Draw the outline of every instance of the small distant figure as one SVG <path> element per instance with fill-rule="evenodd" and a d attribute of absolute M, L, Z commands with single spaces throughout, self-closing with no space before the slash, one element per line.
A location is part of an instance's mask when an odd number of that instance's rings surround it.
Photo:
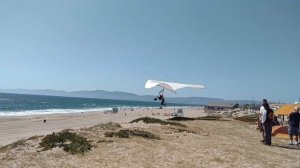
<path fill-rule="evenodd" d="M 288 129 L 288 133 L 290 137 L 290 141 L 289 145 L 293 145 L 293 136 L 295 136 L 295 143 L 298 147 L 299 145 L 298 140 L 299 130 L 300 114 L 299 112 L 300 108 L 300 107 L 295 107 L 294 110 L 294 112 L 290 113 L 289 118 L 288 125 L 289 123 Z"/>
<path fill-rule="evenodd" d="M 265 145 L 271 146 L 272 126 L 273 120 L 273 116 L 274 112 L 273 111 L 269 106 L 269 105 L 266 99 L 263 99 L 262 106 L 260 107 L 261 121 L 263 128 L 263 141 Z"/>
<path fill-rule="evenodd" d="M 44 119 L 44 123 L 46 123 L 46 119 Z"/>
<path fill-rule="evenodd" d="M 126 112 L 125 115 L 126 117 Z"/>

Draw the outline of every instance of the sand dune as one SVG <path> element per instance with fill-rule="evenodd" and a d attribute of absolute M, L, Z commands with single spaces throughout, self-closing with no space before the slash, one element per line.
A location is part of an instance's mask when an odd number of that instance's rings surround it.
<path fill-rule="evenodd" d="M 131 109 L 120 110 L 117 114 L 98 112 L 81 113 L 67 114 L 58 114 L 44 115 L 34 116 L 12 117 L 0 117 L 0 146 L 2 146 L 16 141 L 23 138 L 24 139 L 37 135 L 45 135 L 53 132 L 62 130 L 68 128 L 80 128 L 92 126 L 98 124 L 111 122 L 120 123 L 128 122 L 139 117 L 149 116 L 157 118 L 165 119 L 171 116 L 164 116 L 174 112 L 174 109 L 164 109 L 152 108 L 148 109 L 136 109 L 132 111 Z M 204 116 L 203 109 L 201 108 L 189 108 L 184 110 L 185 115 L 191 117 Z M 46 119 L 46 123 L 44 123 L 44 119 Z"/>
<path fill-rule="evenodd" d="M 109 115 L 108 119 L 115 119 L 120 124 L 122 128 L 117 128 L 110 124 L 74 129 L 73 131 L 89 139 L 93 146 L 92 150 L 84 154 L 71 155 L 59 148 L 47 151 L 42 151 L 38 144 L 43 137 L 38 137 L 32 138 L 10 148 L 6 148 L 2 147 L 0 151 L 0 167 L 87 167 L 172 167 L 257 167 L 299 167 L 300 162 L 299 158 L 300 150 L 283 148 L 287 142 L 279 139 L 273 139 L 273 144 L 271 147 L 263 145 L 259 142 L 261 137 L 259 132 L 255 129 L 255 125 L 239 121 L 228 119 L 225 121 L 209 121 L 205 120 L 181 121 L 186 127 L 181 127 L 169 125 L 151 124 L 146 124 L 142 122 L 134 123 L 128 123 L 129 120 L 142 116 L 151 115 L 152 117 L 152 112 L 144 111 L 126 111 L 126 117 L 119 118 L 118 115 L 122 116 L 122 112 L 114 116 L 109 116 L 112 114 L 103 114 L 103 116 Z M 145 139 L 141 137 L 120 138 L 116 137 L 105 137 L 105 132 L 120 129 L 136 129 L 148 131 L 160 137 L 160 140 Z M 163 118 L 167 117 L 161 115 L 156 117 Z M 194 112 L 190 115 L 194 115 L 197 111 L 189 110 Z M 198 115 L 204 115 L 201 111 Z"/>

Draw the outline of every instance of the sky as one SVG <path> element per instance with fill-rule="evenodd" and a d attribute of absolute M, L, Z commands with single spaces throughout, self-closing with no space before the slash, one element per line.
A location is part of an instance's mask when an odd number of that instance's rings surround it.
<path fill-rule="evenodd" d="M 144 85 L 148 79 L 193 84 L 202 84 L 207 87 L 201 90 L 189 89 L 179 90 L 177 94 L 165 93 L 169 96 L 187 97 L 192 96 L 231 99 L 259 100 L 266 98 L 273 101 L 292 102 L 296 101 L 300 96 L 300 0 L 190 0 L 186 1 L 178 0 L 53 0 L 0 0 L 0 89 L 50 89 L 71 91 L 80 90 L 101 90 L 130 92 L 141 95 L 154 94 L 160 89 L 145 90 Z"/>

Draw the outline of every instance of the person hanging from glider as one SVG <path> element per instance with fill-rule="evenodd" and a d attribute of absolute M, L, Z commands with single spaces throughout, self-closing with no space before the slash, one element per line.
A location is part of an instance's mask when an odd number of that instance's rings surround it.
<path fill-rule="evenodd" d="M 157 86 L 163 88 L 159 93 L 159 95 L 153 99 L 156 101 L 158 97 L 158 99 L 161 100 L 161 107 L 160 105 L 161 109 L 163 104 L 164 105 L 166 106 L 164 95 L 163 96 L 164 89 L 168 90 L 172 92 L 176 93 L 176 90 L 184 88 L 190 88 L 201 89 L 206 88 L 202 85 L 196 85 L 186 84 L 178 83 L 168 82 L 152 80 L 148 80 L 145 85 L 146 90 L 147 89 L 150 89 L 155 87 Z"/>
<path fill-rule="evenodd" d="M 163 92 L 164 94 L 164 88 L 161 90 L 160 91 L 157 97 L 154 98 L 154 101 L 157 101 L 157 99 L 161 101 L 161 109 L 163 105 L 166 106 L 164 95 Z"/>
<path fill-rule="evenodd" d="M 159 95 L 157 96 L 160 101 L 161 99 L 161 108 L 163 105 L 166 106 L 165 99 L 163 93 L 164 93 L 164 89 L 162 89 L 159 93 Z"/>

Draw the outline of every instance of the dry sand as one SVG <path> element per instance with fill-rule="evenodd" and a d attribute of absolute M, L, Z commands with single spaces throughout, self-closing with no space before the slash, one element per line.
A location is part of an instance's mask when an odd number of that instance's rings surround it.
<path fill-rule="evenodd" d="M 125 123 L 130 121 L 139 117 L 149 116 L 157 118 L 164 119 L 171 117 L 164 114 L 170 114 L 174 112 L 174 109 L 167 108 L 165 109 L 152 108 L 144 109 L 133 109 L 135 110 L 127 109 L 121 110 L 116 114 L 100 112 L 77 113 L 71 114 L 58 114 L 44 115 L 34 116 L 12 117 L 0 117 L 0 146 L 6 145 L 13 142 L 23 138 L 24 139 L 37 135 L 45 135 L 54 132 L 62 130 L 68 128 L 78 128 L 89 127 L 98 124 L 111 122 L 118 123 Z M 203 108 L 189 108 L 184 110 L 184 115 L 190 117 L 194 117 L 207 115 L 203 113 Z M 44 123 L 44 119 L 46 119 L 46 123 Z"/>
<path fill-rule="evenodd" d="M 4 133 L 11 138 L 24 137 L 28 137 L 67 128 L 82 128 L 73 130 L 90 140 L 93 146 L 92 150 L 83 155 L 71 155 L 58 148 L 47 151 L 41 151 L 38 144 L 42 137 L 38 137 L 27 140 L 21 145 L 11 148 L 0 148 L 0 167 L 34 167 L 38 168 L 43 167 L 61 167 L 65 168 L 74 167 L 155 167 L 185 167 L 189 168 L 200 167 L 300 167 L 300 150 L 296 149 L 289 149 L 285 148 L 286 141 L 273 138 L 273 144 L 271 147 L 260 144 L 261 134 L 255 129 L 255 125 L 230 119 L 226 121 L 207 121 L 203 120 L 187 121 L 180 121 L 188 127 L 184 128 L 167 125 L 137 123 L 129 124 L 128 121 L 143 116 L 148 116 L 162 118 L 168 118 L 163 113 L 171 113 L 172 110 L 162 111 L 158 110 L 138 110 L 132 111 L 128 110 L 115 114 L 103 114 L 99 113 L 62 115 L 56 115 L 33 117 L 9 118 L 1 119 L 1 141 L 7 143 L 18 139 L 9 140 L 2 135 Z M 117 128 L 112 128 L 108 125 L 98 125 L 88 128 L 89 125 L 94 125 L 98 123 L 106 123 L 111 121 L 121 123 L 122 128 L 117 129 L 138 129 L 148 131 L 161 137 L 161 140 L 151 140 L 138 137 L 127 138 L 105 137 L 103 133 Z M 205 115 L 202 109 L 188 109 L 184 110 L 186 116 L 193 117 L 201 116 Z M 47 122 L 44 126 L 42 120 L 47 117 Z M 153 116 L 152 113 L 157 113 L 160 112 L 160 116 Z M 3 131 L 3 125 L 11 131 Z M 15 123 L 15 126 L 11 126 L 9 122 Z M 18 136 L 13 136 L 15 130 Z M 21 125 L 26 123 L 26 127 Z M 27 131 L 22 134 L 21 131 Z"/>

